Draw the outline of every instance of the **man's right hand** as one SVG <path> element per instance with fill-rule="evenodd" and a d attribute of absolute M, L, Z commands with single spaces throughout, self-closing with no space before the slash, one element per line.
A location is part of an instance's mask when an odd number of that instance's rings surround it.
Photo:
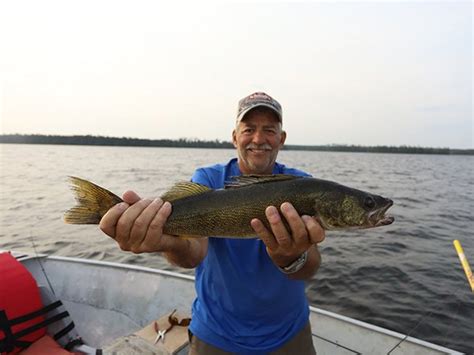
<path fill-rule="evenodd" d="M 134 191 L 128 191 L 123 194 L 124 202 L 120 203 L 109 210 L 100 221 L 100 229 L 106 234 L 116 240 L 122 250 L 129 251 L 134 253 L 153 252 L 173 252 L 176 248 L 177 237 L 163 234 L 163 228 L 172 210 L 171 204 L 158 198 L 154 200 L 148 199 L 141 199 Z"/>

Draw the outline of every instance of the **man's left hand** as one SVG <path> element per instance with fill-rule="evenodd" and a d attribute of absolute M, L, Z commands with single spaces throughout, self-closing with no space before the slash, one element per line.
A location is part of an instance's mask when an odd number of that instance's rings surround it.
<path fill-rule="evenodd" d="M 325 239 L 325 231 L 315 219 L 306 215 L 300 216 L 295 209 L 290 203 L 286 202 L 280 206 L 281 211 L 287 222 L 290 230 L 287 229 L 276 207 L 272 206 L 267 207 L 265 213 L 271 228 L 269 231 L 259 219 L 253 219 L 250 224 L 256 233 L 266 245 L 268 254 L 275 264 L 281 267 L 288 266 L 298 258 L 313 245 L 320 243 Z"/>

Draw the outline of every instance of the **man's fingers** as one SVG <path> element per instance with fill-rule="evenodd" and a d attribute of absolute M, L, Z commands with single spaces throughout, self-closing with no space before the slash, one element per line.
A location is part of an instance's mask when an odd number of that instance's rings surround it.
<path fill-rule="evenodd" d="M 268 220 L 274 236 L 279 245 L 284 249 L 291 247 L 292 239 L 289 232 L 284 224 L 278 211 L 274 206 L 270 206 L 266 208 L 265 213 Z"/>
<path fill-rule="evenodd" d="M 137 202 L 141 199 L 139 195 L 133 191 L 129 190 L 124 193 L 123 192 L 122 198 L 125 202 L 131 205 Z"/>
<path fill-rule="evenodd" d="M 265 226 L 260 220 L 255 218 L 251 220 L 251 226 L 254 230 L 255 232 L 264 243 L 269 250 L 274 250 L 278 248 L 278 244 L 273 235 Z"/>
<path fill-rule="evenodd" d="M 160 243 L 160 249 L 164 250 L 168 250 L 169 247 L 168 244 L 170 240 L 167 235 L 163 235 L 163 229 L 166 222 L 168 218 L 172 211 L 172 205 L 168 202 L 163 203 L 160 199 L 161 203 L 160 208 L 151 221 L 149 225 L 145 236 L 143 240 L 141 245 L 142 251 L 156 251 L 156 247 L 157 243 Z"/>
<path fill-rule="evenodd" d="M 116 237 L 116 230 L 117 224 L 123 213 L 127 210 L 129 206 L 135 203 L 140 200 L 140 196 L 133 191 L 126 191 L 122 197 L 124 202 L 118 204 L 112 207 L 102 218 L 99 224 L 100 229 L 106 234 L 115 239 Z"/>
<path fill-rule="evenodd" d="M 163 202 L 161 199 L 157 198 L 150 203 L 140 214 L 135 220 L 131 229 L 130 234 L 130 238 L 129 242 L 131 251 L 134 252 L 141 252 L 141 245 L 144 240 L 146 236 L 151 223 L 155 216 L 162 206 Z M 155 238 L 158 240 L 160 238 Z"/>
<path fill-rule="evenodd" d="M 316 244 L 321 243 L 325 238 L 325 231 L 317 221 L 313 218 L 309 216 L 303 214 L 302 218 L 305 224 L 309 234 L 309 237 L 311 241 L 311 243 Z"/>
<path fill-rule="evenodd" d="M 131 230 L 137 218 L 145 209 L 152 201 L 149 199 L 142 199 L 129 207 L 122 215 L 119 219 L 116 226 L 115 240 L 117 241 L 122 249 L 129 250 L 129 242 Z"/>
<path fill-rule="evenodd" d="M 115 234 L 117 222 L 124 212 L 129 206 L 127 203 L 123 202 L 112 207 L 102 218 L 99 224 L 100 229 L 106 234 L 111 237 L 115 239 Z"/>
<path fill-rule="evenodd" d="M 299 246 L 303 246 L 307 245 L 309 241 L 308 236 L 308 232 L 306 226 L 304 222 L 294 207 L 290 203 L 286 202 L 281 205 L 280 209 L 285 218 L 286 219 L 291 230 L 291 234 L 296 245 Z"/>

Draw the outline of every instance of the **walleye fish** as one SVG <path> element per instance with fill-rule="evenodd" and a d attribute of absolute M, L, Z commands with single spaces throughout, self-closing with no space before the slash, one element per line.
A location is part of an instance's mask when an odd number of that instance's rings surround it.
<path fill-rule="evenodd" d="M 188 237 L 210 237 L 255 238 L 255 234 L 249 222 L 254 218 L 258 218 L 269 228 L 265 213 L 266 207 L 271 205 L 279 207 L 283 202 L 290 202 L 300 215 L 313 216 L 325 230 L 371 228 L 391 224 L 395 219 L 384 214 L 392 206 L 393 201 L 384 197 L 355 189 L 330 181 L 300 176 L 282 175 L 246 175 L 236 177 L 222 189 L 213 190 L 203 185 L 191 182 L 180 182 L 160 197 L 165 201 L 172 203 L 172 212 L 164 227 L 164 233 L 174 235 Z M 121 203 L 122 199 L 109 191 L 86 180 L 75 177 L 70 178 L 78 205 L 67 211 L 64 216 L 65 223 L 74 224 L 98 224 L 107 211 L 116 204 Z"/>
<path fill-rule="evenodd" d="M 254 218 L 258 218 L 269 228 L 265 212 L 266 207 L 271 205 L 279 207 L 283 202 L 290 202 L 299 214 L 313 216 L 325 230 L 372 228 L 391 224 L 395 218 L 386 216 L 385 212 L 393 205 L 393 201 L 384 197 L 348 187 L 331 181 L 312 178 L 282 175 L 246 175 L 235 177 L 223 189 L 213 190 L 203 185 L 191 182 L 179 182 L 160 197 L 165 201 L 172 202 L 172 212 L 164 227 L 163 233 L 186 237 L 216 237 L 239 238 L 256 238 L 255 233 L 249 223 Z M 70 176 L 71 186 L 78 204 L 64 214 L 64 222 L 72 224 L 97 224 L 109 209 L 123 200 L 111 192 L 86 180 L 76 177 Z"/>

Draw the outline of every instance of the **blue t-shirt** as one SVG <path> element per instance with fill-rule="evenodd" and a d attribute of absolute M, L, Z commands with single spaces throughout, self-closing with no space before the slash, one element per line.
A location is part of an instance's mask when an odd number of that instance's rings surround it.
<path fill-rule="evenodd" d="M 209 238 L 207 255 L 195 272 L 196 279 L 195 284 L 197 295 L 192 311 L 193 315 L 190 329 L 197 337 L 210 344 L 229 352 L 252 354 L 262 354 L 275 350 L 289 340 L 305 326 L 309 318 L 309 309 L 305 293 L 304 281 L 291 280 L 277 268 L 267 254 L 265 244 L 259 239 L 245 239 Z M 191 180 L 215 189 L 223 188 L 225 182 L 231 180 L 231 177 L 241 175 L 236 158 L 226 163 L 197 169 Z M 275 163 L 273 174 L 288 174 L 300 176 L 310 176 L 302 171 L 288 168 L 281 164 Z"/>

